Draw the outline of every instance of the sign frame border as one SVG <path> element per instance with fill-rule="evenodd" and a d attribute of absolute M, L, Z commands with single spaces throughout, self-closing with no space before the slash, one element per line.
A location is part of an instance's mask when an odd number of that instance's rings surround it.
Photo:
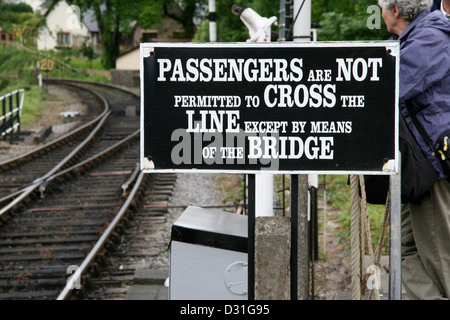
<path fill-rule="evenodd" d="M 179 42 L 149 42 L 140 44 L 140 93 L 141 97 L 140 104 L 140 170 L 144 173 L 218 173 L 241 174 L 256 174 L 260 173 L 277 174 L 325 174 L 342 175 L 346 174 L 387 175 L 398 175 L 400 163 L 399 158 L 399 79 L 400 53 L 400 42 L 396 40 L 380 40 L 378 41 L 334 41 L 312 42 L 265 42 L 261 43 L 235 42 L 223 43 L 225 42 L 205 43 Z M 350 170 L 273 170 L 261 168 L 261 170 L 211 169 L 162 169 L 154 168 L 152 163 L 143 157 L 144 151 L 144 107 L 145 103 L 144 98 L 144 77 L 143 58 L 149 56 L 150 52 L 159 47 L 174 48 L 270 48 L 278 47 L 283 48 L 332 48 L 373 47 L 383 47 L 387 50 L 390 50 L 390 54 L 396 58 L 395 63 L 395 107 L 394 114 L 395 122 L 394 143 L 395 147 L 394 154 L 394 159 L 390 159 L 387 164 L 380 171 Z"/>

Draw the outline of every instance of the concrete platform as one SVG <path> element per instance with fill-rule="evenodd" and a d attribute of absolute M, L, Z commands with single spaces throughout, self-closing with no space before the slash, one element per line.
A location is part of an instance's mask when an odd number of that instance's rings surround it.
<path fill-rule="evenodd" d="M 136 269 L 133 283 L 130 287 L 126 296 L 126 300 L 168 300 L 168 288 L 163 284 L 167 278 L 169 273 L 168 270 L 160 269 L 156 270 L 146 269 Z"/>

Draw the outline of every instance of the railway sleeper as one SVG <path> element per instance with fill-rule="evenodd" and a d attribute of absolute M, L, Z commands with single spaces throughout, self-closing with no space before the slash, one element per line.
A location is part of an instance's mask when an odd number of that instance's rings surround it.
<path fill-rule="evenodd" d="M 9 246 L 18 245 L 38 245 L 51 244 L 74 243 L 79 243 L 96 241 L 98 238 L 98 234 L 95 235 L 78 237 L 55 238 L 41 239 L 31 239 L 27 238 L 21 239 L 16 239 L 10 240 L 4 243 L 4 244 Z"/>
<path fill-rule="evenodd" d="M 56 296 L 58 294 L 58 290 L 40 290 L 38 291 L 14 292 L 4 293 L 0 293 L 0 300 L 21 300 L 40 299 L 44 299 Z"/>
<path fill-rule="evenodd" d="M 91 249 L 92 245 L 85 243 L 80 243 L 82 244 L 67 246 L 44 246 L 46 247 L 36 246 L 31 247 L 23 246 L 9 246 L 8 248 L 0 249 L 0 254 L 32 254 L 37 252 L 42 253 L 46 251 L 51 252 L 58 252 L 77 251 L 82 252 L 86 254 Z"/>
<path fill-rule="evenodd" d="M 59 254 L 55 254 L 51 252 L 39 254 L 28 254 L 17 256 L 19 255 L 4 255 L 0 256 L 0 262 L 12 262 L 35 261 L 48 261 L 52 260 L 61 261 L 68 260 L 83 259 L 86 255 L 83 253 L 78 252 L 70 253 Z"/>

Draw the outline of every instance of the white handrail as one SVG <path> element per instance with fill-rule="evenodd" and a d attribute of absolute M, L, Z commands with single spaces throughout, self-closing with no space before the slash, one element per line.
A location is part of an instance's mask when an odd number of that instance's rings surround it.
<path fill-rule="evenodd" d="M 14 125 L 12 122 L 8 128 L 3 128 L 3 131 L 1 132 L 1 136 L 4 136 L 12 131 L 15 131 L 20 125 L 20 117 L 22 113 L 23 104 L 24 102 L 25 90 L 23 89 L 17 89 L 4 95 L 0 97 L 0 102 L 4 99 L 6 103 L 6 99 L 14 95 L 22 93 L 20 100 L 19 106 L 16 106 L 13 110 L 9 110 L 7 113 L 5 109 L 5 114 L 1 115 L 0 117 L 0 121 L 2 121 L 8 118 L 10 119 L 10 118 L 14 116 L 14 114 L 19 114 L 19 122 L 15 123 Z"/>

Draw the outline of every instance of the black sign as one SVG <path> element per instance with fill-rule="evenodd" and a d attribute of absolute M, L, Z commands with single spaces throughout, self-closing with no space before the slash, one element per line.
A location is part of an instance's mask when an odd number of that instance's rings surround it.
<path fill-rule="evenodd" d="M 396 159 L 396 112 L 397 61 L 390 48 L 398 43 L 387 42 L 388 46 L 371 43 L 333 44 L 249 45 L 193 45 L 141 44 L 141 91 L 142 97 L 141 124 L 141 170 L 201 170 L 251 172 L 263 170 L 274 172 L 381 172 L 385 161 Z"/>

